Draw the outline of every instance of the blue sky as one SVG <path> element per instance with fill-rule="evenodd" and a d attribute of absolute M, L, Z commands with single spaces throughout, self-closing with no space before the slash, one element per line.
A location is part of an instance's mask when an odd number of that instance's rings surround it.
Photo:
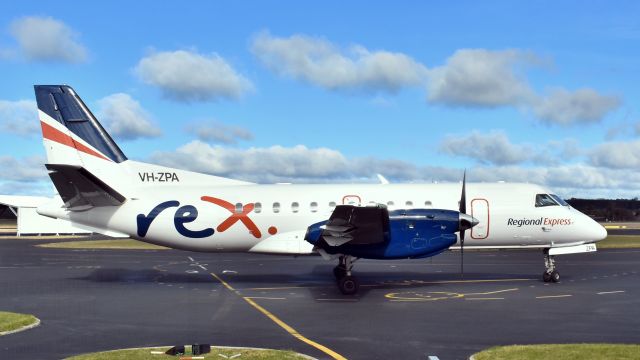
<path fill-rule="evenodd" d="M 637 2 L 576 1 L 408 2 L 230 2 L 190 1 L 167 3 L 153 1 L 88 3 L 19 1 L 0 4 L 0 73 L 4 85 L 0 89 L 0 193 L 48 194 L 52 191 L 41 163 L 45 162 L 33 101 L 32 84 L 61 83 L 71 84 L 115 137 L 129 158 L 259 182 L 372 182 L 378 172 L 395 182 L 458 181 L 466 167 L 470 181 L 527 181 L 549 186 L 565 197 L 636 197 L 640 191 L 640 124 L 639 98 L 640 6 Z"/>

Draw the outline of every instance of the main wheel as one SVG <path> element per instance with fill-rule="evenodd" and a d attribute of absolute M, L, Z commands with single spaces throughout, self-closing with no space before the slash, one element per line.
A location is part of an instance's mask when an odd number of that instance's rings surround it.
<path fill-rule="evenodd" d="M 356 294 L 359 288 L 359 283 L 357 279 L 353 276 L 345 276 L 338 280 L 338 287 L 342 294 L 347 295 L 352 295 Z"/>
<path fill-rule="evenodd" d="M 333 271 L 334 277 L 335 275 L 336 280 L 340 280 L 342 278 L 346 275 L 346 270 L 342 267 L 338 265 L 339 266 L 334 267 Z"/>
<path fill-rule="evenodd" d="M 550 282 L 552 280 L 551 275 L 551 274 L 545 271 L 543 274 L 543 281 L 546 283 Z"/>
<path fill-rule="evenodd" d="M 550 275 L 551 281 L 555 283 L 558 283 L 560 280 L 560 276 L 558 272 L 554 270 Z"/>

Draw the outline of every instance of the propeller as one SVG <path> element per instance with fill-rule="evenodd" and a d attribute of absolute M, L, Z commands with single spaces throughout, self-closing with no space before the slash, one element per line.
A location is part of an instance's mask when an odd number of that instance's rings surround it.
<path fill-rule="evenodd" d="M 462 190 L 459 206 L 459 222 L 460 240 L 461 262 L 461 276 L 464 277 L 464 247 L 465 233 L 466 231 L 479 223 L 479 221 L 470 215 L 466 214 L 466 169 L 463 175 Z"/>

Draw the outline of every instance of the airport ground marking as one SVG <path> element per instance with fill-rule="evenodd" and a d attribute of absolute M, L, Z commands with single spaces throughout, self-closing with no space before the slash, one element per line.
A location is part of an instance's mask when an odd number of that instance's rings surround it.
<path fill-rule="evenodd" d="M 491 298 L 467 298 L 467 296 L 474 296 L 491 295 L 508 292 L 516 291 L 520 290 L 517 288 L 513 288 L 507 289 L 493 291 L 472 293 L 441 292 L 429 292 L 425 293 L 413 292 L 401 292 L 389 293 L 384 296 L 392 302 L 419 302 L 430 301 L 447 300 L 463 298 L 466 300 L 503 300 L 504 298 L 493 297 Z"/>
<path fill-rule="evenodd" d="M 515 291 L 520 290 L 517 288 L 513 288 L 511 289 L 507 289 L 494 291 L 486 292 L 470 293 L 466 293 L 462 294 L 465 296 L 482 295 L 490 295 L 507 292 Z"/>
<path fill-rule="evenodd" d="M 256 309 L 283 329 L 292 336 L 301 341 L 321 351 L 336 360 L 346 360 L 345 357 L 330 349 L 314 341 L 307 338 L 273 314 L 258 304 L 250 297 L 243 296 L 228 283 L 214 273 L 209 273 L 229 290 L 235 293 Z"/>
<path fill-rule="evenodd" d="M 272 300 L 286 300 L 286 298 L 278 297 L 257 297 L 253 296 L 255 297 L 246 297 L 246 298 L 251 299 L 255 299 Z"/>
<path fill-rule="evenodd" d="M 555 298 L 561 298 L 570 297 L 574 296 L 570 294 L 566 294 L 564 295 L 558 295 L 540 296 L 536 297 L 536 299 L 540 299 Z"/>
<path fill-rule="evenodd" d="M 388 286 L 407 286 L 424 285 L 437 284 L 482 283 L 505 282 L 511 282 L 534 281 L 539 280 L 532 278 L 515 278 L 511 279 L 490 279 L 468 280 L 451 280 L 429 281 L 415 280 L 399 282 L 383 282 L 376 284 L 363 284 L 359 287 L 378 288 Z M 247 288 L 241 289 L 247 291 L 275 291 L 279 290 L 302 289 L 323 288 L 328 285 L 315 285 L 313 286 L 295 286 L 273 287 L 261 287 Z"/>
<path fill-rule="evenodd" d="M 615 294 L 619 293 L 623 293 L 627 292 L 623 290 L 619 290 L 617 291 L 600 292 L 597 293 L 597 295 L 598 295 Z"/>
<path fill-rule="evenodd" d="M 465 300 L 471 301 L 482 300 L 503 300 L 506 298 L 465 298 Z"/>

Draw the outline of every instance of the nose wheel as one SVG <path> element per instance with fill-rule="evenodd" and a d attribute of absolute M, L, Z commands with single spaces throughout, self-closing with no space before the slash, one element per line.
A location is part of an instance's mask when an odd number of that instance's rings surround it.
<path fill-rule="evenodd" d="M 357 293 L 359 288 L 359 282 L 357 278 L 353 276 L 351 271 L 353 267 L 353 263 L 358 259 L 351 257 L 353 256 L 345 255 L 339 257 L 339 263 L 333 270 L 334 275 L 337 281 L 338 288 L 342 294 L 347 295 L 353 295 Z"/>
<path fill-rule="evenodd" d="M 550 282 L 557 283 L 560 281 L 560 275 L 555 266 L 555 261 L 554 256 L 549 255 L 549 249 L 545 249 L 544 252 L 545 271 L 543 274 L 543 281 L 546 283 Z"/>

